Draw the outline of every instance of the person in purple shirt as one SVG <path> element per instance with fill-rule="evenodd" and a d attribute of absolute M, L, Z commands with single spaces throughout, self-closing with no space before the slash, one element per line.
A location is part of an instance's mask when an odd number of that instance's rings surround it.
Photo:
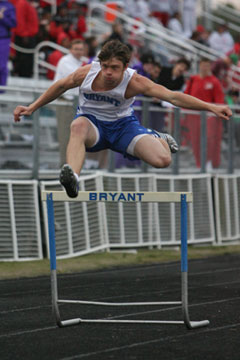
<path fill-rule="evenodd" d="M 154 59 L 153 55 L 149 54 L 143 54 L 140 59 L 139 63 L 138 63 L 132 67 L 133 69 L 137 71 L 137 73 L 141 75 L 149 78 L 151 77 L 151 73 L 154 61 Z"/>
<path fill-rule="evenodd" d="M 9 56 L 10 47 L 11 33 L 11 29 L 15 27 L 16 25 L 16 15 L 15 8 L 9 1 L 5 0 L 0 0 L 0 85 L 6 85 L 7 81 L 8 69 L 7 65 Z M 2 92 L 1 89 L 0 92 Z"/>

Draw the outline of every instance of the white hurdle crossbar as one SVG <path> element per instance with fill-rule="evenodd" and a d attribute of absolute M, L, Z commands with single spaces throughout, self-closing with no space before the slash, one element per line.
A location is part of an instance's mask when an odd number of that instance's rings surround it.
<path fill-rule="evenodd" d="M 85 323 L 131 323 L 154 324 L 185 324 L 188 329 L 203 327 L 209 324 L 209 320 L 197 321 L 190 321 L 188 309 L 188 266 L 187 243 L 187 203 L 192 201 L 192 193 L 188 192 L 116 192 L 104 191 L 100 192 L 86 191 L 80 191 L 76 198 L 69 198 L 64 191 L 42 191 L 42 200 L 47 202 L 47 206 L 50 256 L 51 282 L 51 288 L 53 312 L 57 325 L 61 327 Z M 97 201 L 124 202 L 168 202 L 181 203 L 181 301 L 163 302 L 139 302 L 121 303 L 101 302 L 74 300 L 59 300 L 58 295 L 56 261 L 55 230 L 54 219 L 54 201 L 68 201 L 93 202 Z M 139 306 L 182 305 L 183 321 L 145 320 L 122 320 L 100 319 L 88 319 L 76 318 L 65 320 L 61 320 L 59 308 L 60 303 L 82 304 L 108 306 Z"/>

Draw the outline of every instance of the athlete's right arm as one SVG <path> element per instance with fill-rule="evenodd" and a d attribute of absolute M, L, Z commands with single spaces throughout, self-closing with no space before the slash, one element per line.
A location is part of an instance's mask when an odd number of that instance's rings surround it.
<path fill-rule="evenodd" d="M 76 87 L 81 86 L 82 83 L 87 74 L 90 69 L 91 65 L 87 65 L 82 67 L 81 67 L 74 72 L 68 76 L 64 78 L 57 81 L 52 85 L 37 99 L 33 103 L 28 106 L 24 106 L 20 105 L 15 108 L 14 113 L 14 121 L 19 123 L 21 116 L 26 115 L 30 115 L 39 108 L 51 102 L 57 98 L 69 89 Z"/>

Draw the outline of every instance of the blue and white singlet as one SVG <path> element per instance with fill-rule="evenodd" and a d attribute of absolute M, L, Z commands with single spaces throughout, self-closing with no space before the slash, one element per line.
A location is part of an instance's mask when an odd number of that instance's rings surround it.
<path fill-rule="evenodd" d="M 101 69 L 100 62 L 93 62 L 90 69 L 79 89 L 79 105 L 78 114 L 88 114 L 93 115 L 99 120 L 112 122 L 124 117 L 131 116 L 133 112 L 133 110 L 131 106 L 136 98 L 125 99 L 125 95 L 126 89 L 132 77 L 135 72 L 135 70 L 128 68 L 124 71 L 123 79 L 118 86 L 111 90 L 107 91 L 94 92 L 92 89 L 92 84 Z"/>

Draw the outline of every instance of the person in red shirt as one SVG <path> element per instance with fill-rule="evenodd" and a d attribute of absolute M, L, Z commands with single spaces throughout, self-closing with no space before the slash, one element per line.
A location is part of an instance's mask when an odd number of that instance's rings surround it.
<path fill-rule="evenodd" d="M 59 50 L 55 50 L 48 56 L 47 61 L 50 64 L 56 67 L 60 59 L 66 54 Z M 70 48 L 70 41 L 68 37 L 66 36 L 62 38 L 60 43 L 58 44 L 68 49 Z M 47 73 L 47 77 L 49 80 L 53 80 L 54 79 L 55 71 L 50 69 L 48 69 Z"/>
<path fill-rule="evenodd" d="M 17 26 L 14 31 L 15 35 L 15 44 L 22 48 L 29 49 L 33 49 L 36 45 L 37 35 L 39 28 L 39 23 L 37 11 L 31 3 L 31 1 L 23 0 L 18 0 L 16 3 L 16 8 Z M 15 71 L 16 75 L 24 77 L 31 77 L 33 73 L 33 53 L 25 53 L 21 51 L 16 51 L 15 66 Z"/>
<path fill-rule="evenodd" d="M 185 94 L 191 95 L 206 102 L 220 104 L 224 104 L 224 95 L 220 81 L 211 73 L 211 60 L 204 58 L 200 60 L 199 67 L 199 74 L 191 76 L 186 86 Z M 209 116 L 207 119 L 207 164 L 209 171 L 212 167 L 217 168 L 220 164 L 221 145 L 222 135 L 222 129 L 223 127 L 222 120 L 214 116 Z M 200 115 L 188 115 L 188 121 L 187 121 L 191 143 L 197 167 L 200 167 L 201 162 L 200 159 Z"/>
<path fill-rule="evenodd" d="M 44 0 L 40 0 L 40 7 L 44 8 L 45 7 L 49 7 L 49 2 Z M 57 6 L 59 6 L 64 2 L 66 1 L 64 0 L 57 0 L 56 3 Z"/>

